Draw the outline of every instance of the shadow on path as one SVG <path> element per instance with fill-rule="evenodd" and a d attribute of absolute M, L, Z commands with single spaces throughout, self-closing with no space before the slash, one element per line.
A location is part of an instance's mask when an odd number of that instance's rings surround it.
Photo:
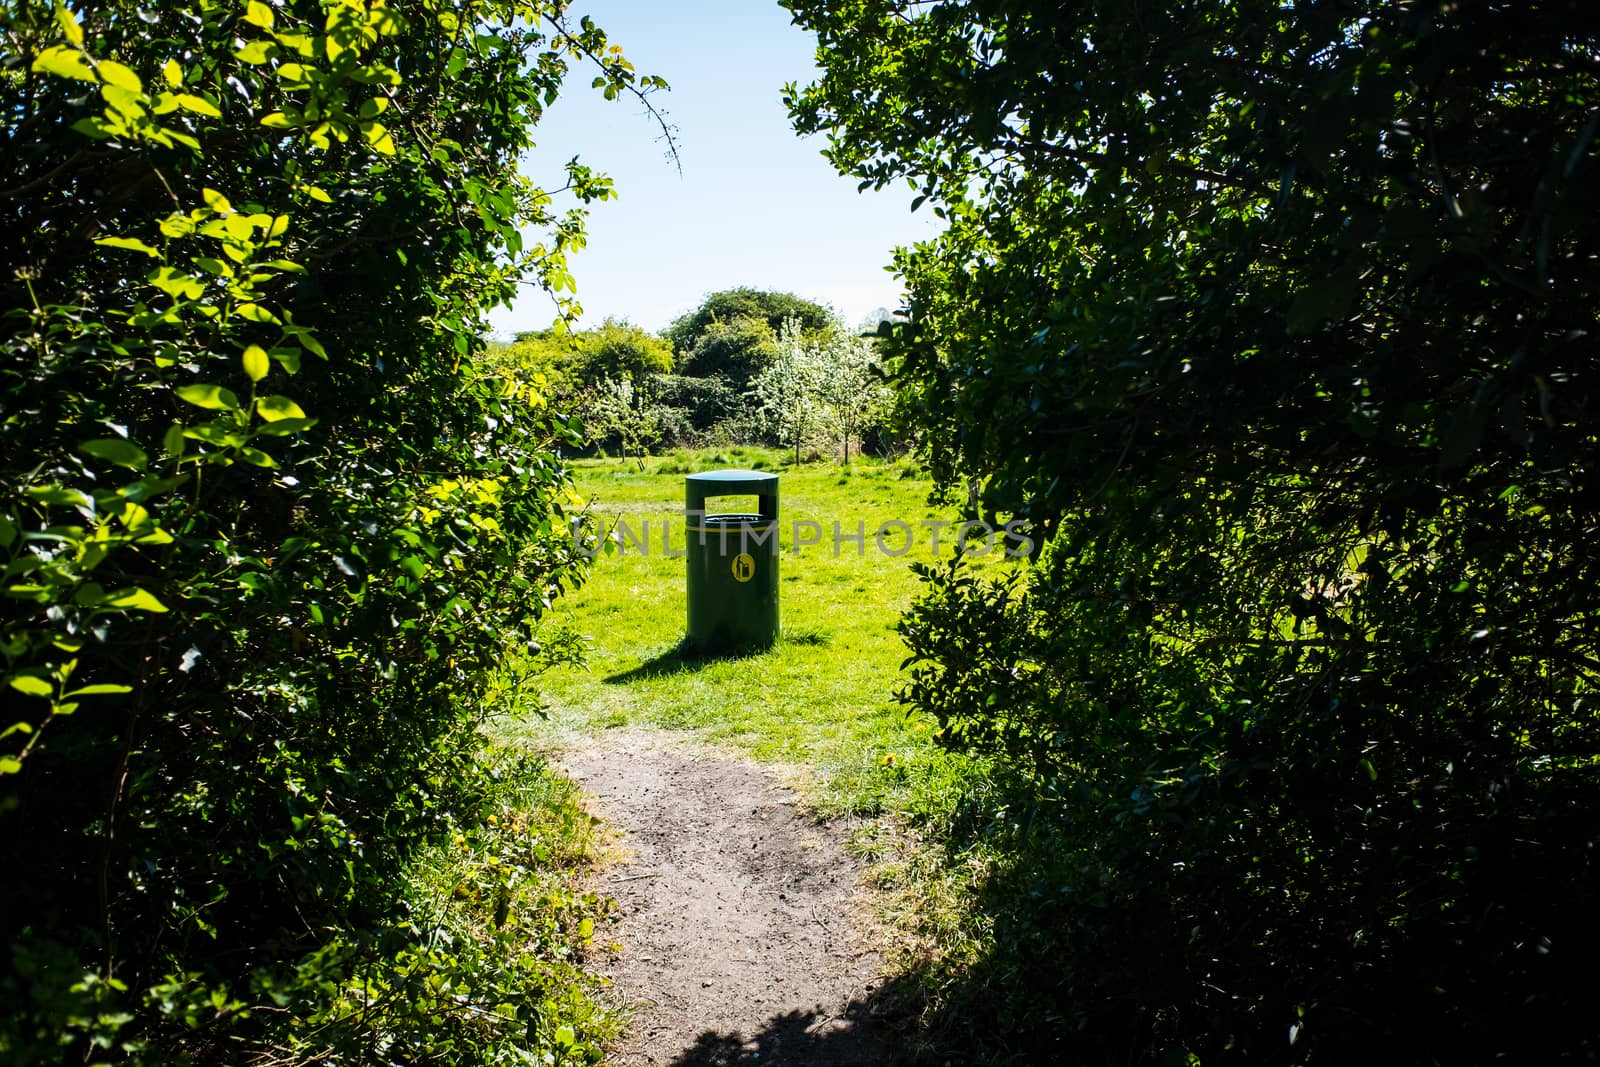
<path fill-rule="evenodd" d="M 771 1017 L 758 1033 L 748 1036 L 710 1031 L 700 1034 L 692 1045 L 671 1061 L 670 1067 L 731 1067 L 735 1065 L 780 1065 L 784 1067 L 846 1067 L 882 1064 L 890 1059 L 882 1025 L 871 1018 L 865 1003 L 856 1001 L 839 1017 L 827 1017 L 819 1011 L 791 1011 Z"/>

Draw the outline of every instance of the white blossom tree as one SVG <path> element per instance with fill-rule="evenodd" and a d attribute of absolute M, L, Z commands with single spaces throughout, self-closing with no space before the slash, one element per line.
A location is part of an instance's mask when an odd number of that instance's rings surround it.
<path fill-rule="evenodd" d="M 882 418 L 888 406 L 891 393 L 883 379 L 875 372 L 876 352 L 872 339 L 843 329 L 833 329 L 816 339 L 819 360 L 824 366 L 822 397 L 830 428 L 841 440 L 843 462 L 849 463 L 851 440 L 856 439 L 858 446 L 863 430 Z"/>
<path fill-rule="evenodd" d="M 752 379 L 750 394 L 756 403 L 759 417 L 783 445 L 794 447 L 796 465 L 800 462 L 802 445 L 828 428 L 830 419 L 825 393 L 827 370 L 820 347 L 808 340 L 797 319 L 783 320 L 779 332 L 777 356 Z"/>
<path fill-rule="evenodd" d="M 620 443 L 622 458 L 627 459 L 631 448 L 636 460 L 640 459 L 661 437 L 661 410 L 647 386 L 638 384 L 628 377 L 602 377 L 580 397 L 579 411 L 591 438 L 598 444 L 614 437 Z"/>
<path fill-rule="evenodd" d="M 862 431 L 883 413 L 888 403 L 889 389 L 874 372 L 875 352 L 871 339 L 855 334 L 836 323 L 822 330 L 803 331 L 796 319 L 783 322 L 779 335 L 778 356 L 754 378 L 750 392 L 768 429 L 786 446 L 795 448 L 795 462 L 799 463 L 803 444 L 823 436 L 841 439 L 844 459 L 848 463 L 852 439 L 859 442 Z"/>

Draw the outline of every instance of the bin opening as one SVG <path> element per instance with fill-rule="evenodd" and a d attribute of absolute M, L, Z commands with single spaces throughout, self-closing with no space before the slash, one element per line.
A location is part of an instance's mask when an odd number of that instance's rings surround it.
<path fill-rule="evenodd" d="M 760 509 L 760 497 L 755 494 L 739 494 L 735 495 L 713 496 L 705 498 L 703 505 L 706 520 L 722 520 L 731 517 L 736 519 L 741 516 L 758 518 Z"/>

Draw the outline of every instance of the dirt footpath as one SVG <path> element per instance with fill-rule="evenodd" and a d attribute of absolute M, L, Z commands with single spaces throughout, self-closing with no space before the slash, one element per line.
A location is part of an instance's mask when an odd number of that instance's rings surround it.
<path fill-rule="evenodd" d="M 599 954 L 596 970 L 612 979 L 618 1000 L 634 1011 L 629 1037 L 608 1062 L 622 1067 L 642 1065 L 868 1065 L 888 1060 L 887 1037 L 862 1006 L 878 981 L 879 960 L 862 933 L 860 869 L 843 850 L 842 831 L 812 821 L 796 810 L 793 795 L 766 770 L 745 761 L 697 753 L 663 734 L 617 730 L 569 749 L 560 761 L 590 795 L 592 810 L 620 832 L 624 859 L 600 874 L 598 888 L 618 900 L 620 923 L 595 941 L 615 940 L 621 949 Z"/>

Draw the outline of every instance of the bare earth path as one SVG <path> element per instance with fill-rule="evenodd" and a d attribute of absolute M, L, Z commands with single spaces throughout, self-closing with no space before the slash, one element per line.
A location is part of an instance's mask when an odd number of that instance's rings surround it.
<path fill-rule="evenodd" d="M 884 1063 L 888 1038 L 861 1006 L 877 983 L 879 963 L 858 923 L 859 868 L 844 852 L 841 833 L 796 811 L 793 794 L 757 764 L 695 752 L 660 733 L 616 730 L 569 748 L 560 761 L 590 795 L 593 811 L 623 833 L 624 860 L 601 874 L 598 887 L 619 901 L 621 920 L 609 936 L 621 949 L 600 958 L 598 970 L 612 979 L 617 997 L 634 1011 L 630 1037 L 609 1062 L 622 1067 L 751 1064 L 802 1067 Z"/>

